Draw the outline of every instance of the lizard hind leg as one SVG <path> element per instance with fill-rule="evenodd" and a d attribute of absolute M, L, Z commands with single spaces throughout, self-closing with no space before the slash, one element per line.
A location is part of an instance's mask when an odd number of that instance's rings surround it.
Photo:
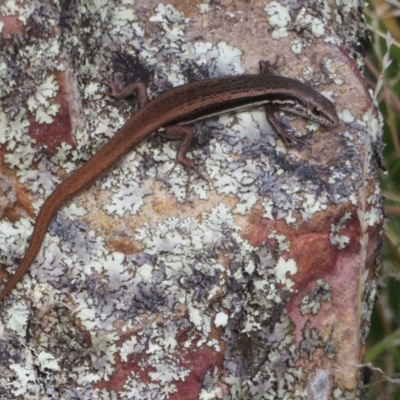
<path fill-rule="evenodd" d="M 177 125 L 170 126 L 167 126 L 159 129 L 157 133 L 171 139 L 182 139 L 178 149 L 174 166 L 171 171 L 172 172 L 178 163 L 184 166 L 188 174 L 188 178 L 186 186 L 186 191 L 188 194 L 188 187 L 189 189 L 191 170 L 195 171 L 201 178 L 208 182 L 209 181 L 205 175 L 201 173 L 192 160 L 189 159 L 186 154 L 190 147 L 194 135 L 192 131 L 189 127 Z M 103 81 L 95 80 L 106 85 L 111 89 L 110 96 L 120 100 L 135 94 L 138 100 L 140 107 L 143 107 L 149 100 L 146 87 L 144 83 L 139 81 L 131 84 L 123 88 L 119 88 L 117 84 L 110 80 L 100 72 L 99 72 L 103 79 Z"/>
<path fill-rule="evenodd" d="M 281 56 L 277 55 L 275 58 L 274 62 L 272 64 L 270 61 L 262 60 L 259 61 L 259 73 L 261 74 L 272 75 L 275 73 L 272 71 L 276 71 L 279 70 L 282 65 L 280 62 Z"/>
<path fill-rule="evenodd" d="M 108 95 L 116 99 L 123 99 L 135 94 L 140 107 L 143 107 L 149 100 L 147 92 L 147 88 L 144 82 L 140 81 L 132 83 L 120 89 L 117 84 L 109 79 L 104 75 L 100 71 L 99 73 L 104 80 L 99 80 L 95 79 L 95 81 L 104 84 L 109 87 L 111 91 Z"/>
<path fill-rule="evenodd" d="M 173 126 L 168 126 L 161 128 L 158 132 L 159 135 L 172 139 L 181 139 L 176 156 L 175 162 L 171 172 L 173 171 L 178 163 L 184 166 L 187 172 L 188 176 L 186 187 L 186 192 L 188 192 L 188 188 L 190 183 L 190 176 L 192 171 L 195 171 L 199 177 L 208 182 L 209 180 L 197 167 L 192 160 L 188 158 L 186 154 L 189 150 L 194 134 L 190 128 L 186 126 L 175 125 Z"/>

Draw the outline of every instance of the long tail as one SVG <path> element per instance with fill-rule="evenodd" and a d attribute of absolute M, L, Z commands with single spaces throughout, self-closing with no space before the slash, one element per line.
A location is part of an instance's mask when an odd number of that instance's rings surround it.
<path fill-rule="evenodd" d="M 48 227 L 60 206 L 62 205 L 53 193 L 44 203 L 37 217 L 37 222 L 35 225 L 27 251 L 15 274 L 7 281 L 6 285 L 0 294 L 0 301 L 2 301 L 16 285 L 21 279 L 35 259 L 40 249 Z"/>
<path fill-rule="evenodd" d="M 76 195 L 87 188 L 100 176 L 110 169 L 114 164 L 120 160 L 125 153 L 135 147 L 141 142 L 148 137 L 150 133 L 156 129 L 157 125 L 144 124 L 140 124 L 139 120 L 141 115 L 145 113 L 151 116 L 151 112 L 147 111 L 143 108 L 123 126 L 115 136 L 98 151 L 95 155 L 63 181 L 45 201 L 37 217 L 35 225 L 28 248 L 25 255 L 15 273 L 7 282 L 4 288 L 0 293 L 0 301 L 2 301 L 21 279 L 35 259 L 40 249 L 49 225 L 59 209 L 68 201 Z"/>

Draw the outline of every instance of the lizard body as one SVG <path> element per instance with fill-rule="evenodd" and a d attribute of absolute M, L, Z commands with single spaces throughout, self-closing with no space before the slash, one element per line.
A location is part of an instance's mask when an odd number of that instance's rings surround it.
<path fill-rule="evenodd" d="M 130 90 L 119 93 L 112 83 L 106 83 L 113 89 L 112 96 L 121 98 L 136 91 L 142 106 L 96 154 L 64 180 L 45 201 L 38 215 L 27 251 L 15 273 L 8 281 L 0 294 L 1 302 L 21 279 L 34 261 L 41 246 L 48 227 L 58 210 L 70 199 L 87 188 L 99 177 L 109 170 L 129 151 L 160 130 L 170 136 L 186 136 L 177 151 L 177 161 L 183 164 L 186 168 L 195 170 L 202 176 L 186 155 L 191 139 L 191 134 L 187 127 L 179 127 L 191 122 L 230 111 L 249 107 L 265 105 L 268 119 L 275 130 L 281 129 L 273 114 L 273 110 L 280 109 L 304 116 L 328 128 L 338 125 L 338 117 L 333 103 L 309 86 L 294 79 L 276 75 L 262 73 L 258 75 L 243 75 L 226 77 L 188 83 L 165 92 L 148 102 L 146 90 L 139 84 L 133 84 Z"/>

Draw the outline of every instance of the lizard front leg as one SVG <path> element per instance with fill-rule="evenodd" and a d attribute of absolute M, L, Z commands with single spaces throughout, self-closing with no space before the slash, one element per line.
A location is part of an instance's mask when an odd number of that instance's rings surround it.
<path fill-rule="evenodd" d="M 157 134 L 170 139 L 180 139 L 180 143 L 177 152 L 174 166 L 171 171 L 172 172 L 178 163 L 184 166 L 188 174 L 187 190 L 189 183 L 190 175 L 192 170 L 196 172 L 200 177 L 206 181 L 208 181 L 207 177 L 199 171 L 199 170 L 191 160 L 186 155 L 190 148 L 194 133 L 188 126 L 172 125 L 161 128 L 157 132 Z M 122 99 L 135 94 L 138 100 L 140 107 L 143 107 L 149 100 L 146 85 L 141 81 L 133 83 L 123 88 L 119 88 L 116 84 L 108 79 L 102 74 L 100 73 L 104 80 L 101 82 L 110 87 L 111 91 L 108 95 L 117 99 Z"/>
<path fill-rule="evenodd" d="M 108 95 L 114 98 L 119 99 L 123 99 L 132 95 L 135 94 L 139 103 L 139 107 L 143 107 L 149 100 L 147 92 L 147 88 L 144 82 L 140 81 L 130 84 L 122 88 L 119 88 L 116 83 L 111 81 L 100 72 L 100 74 L 103 78 L 103 81 L 97 80 L 97 81 L 106 85 L 112 90 Z"/>
<path fill-rule="evenodd" d="M 273 129 L 283 140 L 286 145 L 289 146 L 292 144 L 298 149 L 298 143 L 303 143 L 305 142 L 295 137 L 290 133 L 288 133 L 284 126 L 281 124 L 275 114 L 276 111 L 272 105 L 267 104 L 265 107 L 266 116 L 269 123 Z M 279 56 L 277 56 L 273 64 L 267 61 L 263 61 L 263 60 L 259 62 L 259 68 L 260 74 L 274 76 L 272 70 L 278 69 Z"/>

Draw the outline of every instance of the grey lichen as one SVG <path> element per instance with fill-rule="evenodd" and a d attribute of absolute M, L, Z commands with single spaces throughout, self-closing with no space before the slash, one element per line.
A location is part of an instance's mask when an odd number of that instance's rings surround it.
<path fill-rule="evenodd" d="M 331 289 L 331 285 L 323 281 L 322 279 L 318 279 L 315 283 L 315 288 L 308 294 L 303 298 L 300 304 L 300 311 L 302 315 L 310 314 L 315 315 L 318 313 L 322 305 L 322 303 L 330 301 L 332 297 Z"/>
<path fill-rule="evenodd" d="M 195 125 L 201 145 L 194 144 L 192 156 L 200 160 L 210 182 L 192 179 L 189 193 L 209 201 L 212 188 L 218 197 L 208 208 L 194 215 L 169 216 L 132 227 L 128 222 L 120 230 L 141 249 L 131 256 L 110 249 L 102 236 L 89 225 L 90 194 L 63 208 L 50 228 L 38 258 L 23 282 L 24 294 L 32 300 L 39 322 L 31 311 L 31 303 L 15 302 L 2 312 L 0 328 L 0 397 L 125 398 L 168 399 L 191 373 L 189 361 L 194 351 L 211 349 L 219 356 L 223 344 L 215 339 L 215 329 L 222 329 L 225 348 L 222 369 L 214 367 L 205 374 L 200 393 L 201 399 L 277 399 L 281 398 L 308 399 L 304 369 L 296 363 L 309 359 L 321 348 L 328 360 L 336 353 L 330 341 L 308 323 L 303 329 L 300 350 L 296 345 L 293 326 L 285 307 L 290 300 L 298 267 L 295 260 L 282 256 L 292 246 L 286 236 L 275 233 L 271 236 L 280 245 L 273 253 L 264 242 L 259 248 L 243 238 L 238 218 L 252 211 L 262 195 L 264 216 L 271 220 L 283 219 L 295 227 L 295 211 L 306 221 L 329 205 L 345 203 L 360 184 L 346 162 L 356 153 L 354 142 L 346 143 L 343 156 L 332 168 L 300 159 L 294 151 L 289 158 L 267 124 L 263 110 L 224 116 Z M 194 45 L 185 35 L 192 21 L 172 5 L 159 4 L 142 16 L 133 0 L 115 1 L 97 0 L 93 2 L 41 2 L 30 5 L 5 1 L 0 7 L 0 14 L 16 16 L 30 35 L 11 38 L 1 55 L 0 76 L 4 95 L 14 95 L 0 114 L 1 144 L 8 144 L 4 160 L 33 194 L 35 211 L 60 181 L 60 170 L 69 173 L 92 155 L 116 132 L 136 108 L 127 102 L 117 102 L 104 95 L 102 86 L 95 81 L 101 71 L 109 76 L 115 71 L 134 80 L 144 77 L 151 81 L 149 97 L 194 78 L 199 79 L 244 73 L 241 49 L 223 41 L 212 43 L 200 37 Z M 95 189 L 108 192 L 98 203 L 109 219 L 136 217 L 143 210 L 152 215 L 148 199 L 154 192 L 154 181 L 177 203 L 187 203 L 185 171 L 178 166 L 172 173 L 177 145 L 160 139 L 140 146 L 97 184 Z M 75 145 L 62 143 L 52 156 L 36 148 L 36 142 L 28 134 L 32 117 L 38 125 L 50 124 L 61 110 L 57 98 L 61 87 L 55 75 L 66 70 L 79 92 L 68 99 L 78 112 L 71 116 Z M 290 6 L 274 2 L 265 7 L 276 39 L 286 36 L 289 28 L 306 30 L 302 39 L 292 41 L 292 50 L 296 55 L 327 32 L 320 18 L 302 10 L 294 21 Z M 16 224 L 0 221 L 1 255 L 5 264 L 14 265 L 21 258 L 33 224 L 25 215 Z M 135 365 L 118 394 L 114 390 L 93 388 L 91 383 L 108 382 L 115 373 L 118 360 Z M 329 300 L 329 284 L 317 281 L 317 288 L 302 304 L 305 313 L 317 313 L 321 303 Z M 341 76 L 326 59 L 322 75 L 312 68 L 303 71 L 303 78 L 325 83 Z M 236 199 L 232 210 L 221 200 L 224 196 Z M 380 215 L 375 212 L 368 220 L 374 223 Z M 307 123 L 305 130 L 312 133 L 316 127 Z M 325 39 L 335 43 L 338 38 L 330 36 Z M 147 24 L 155 28 L 151 33 L 146 30 Z M 67 385 L 74 380 L 76 390 Z M 316 382 L 313 388 L 325 388 Z M 356 166 L 362 162 L 354 156 Z"/>

